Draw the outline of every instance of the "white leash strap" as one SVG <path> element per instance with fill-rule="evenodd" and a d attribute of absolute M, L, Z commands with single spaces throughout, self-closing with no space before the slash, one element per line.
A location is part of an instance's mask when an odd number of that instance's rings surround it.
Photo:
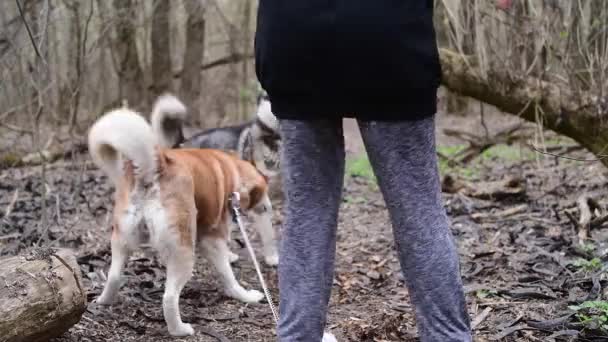
<path fill-rule="evenodd" d="M 261 271 L 254 251 L 249 241 L 248 236 L 241 219 L 240 206 L 240 196 L 238 192 L 233 192 L 230 197 L 230 202 L 233 219 L 237 224 L 243 236 L 245 243 L 255 267 L 260 282 L 269 305 L 276 325 L 278 325 L 279 318 L 271 296 Z"/>

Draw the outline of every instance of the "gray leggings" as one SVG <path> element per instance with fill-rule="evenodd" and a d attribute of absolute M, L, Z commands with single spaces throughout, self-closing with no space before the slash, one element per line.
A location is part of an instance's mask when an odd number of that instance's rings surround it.
<path fill-rule="evenodd" d="M 359 122 L 364 143 L 389 211 L 400 262 L 415 310 L 420 339 L 424 342 L 456 342 L 471 341 L 469 322 L 460 274 L 458 257 L 442 202 L 435 149 L 434 117 L 417 121 L 385 122 Z M 296 120 L 281 120 L 281 131 L 283 139 L 282 163 L 285 197 L 285 220 L 281 239 L 279 273 L 280 305 L 279 342 L 303 342 L 320 341 L 325 325 L 327 308 L 333 281 L 337 220 L 343 183 L 345 153 L 341 120 L 300 121 Z"/>

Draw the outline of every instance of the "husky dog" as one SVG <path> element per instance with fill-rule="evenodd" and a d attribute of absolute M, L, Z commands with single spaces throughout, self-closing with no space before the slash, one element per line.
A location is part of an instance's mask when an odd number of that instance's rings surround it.
<path fill-rule="evenodd" d="M 151 119 L 154 132 L 165 147 L 182 148 L 208 148 L 235 151 L 241 159 L 251 162 L 269 180 L 272 197 L 281 196 L 280 185 L 279 153 L 281 141 L 279 130 L 279 122 L 271 110 L 271 105 L 266 93 L 261 91 L 257 101 L 257 111 L 254 119 L 242 124 L 209 129 L 196 134 L 186 140 L 183 131 L 183 124 L 186 118 L 181 111 L 171 110 L 184 105 L 174 96 L 166 94 L 158 98 L 154 106 Z"/>

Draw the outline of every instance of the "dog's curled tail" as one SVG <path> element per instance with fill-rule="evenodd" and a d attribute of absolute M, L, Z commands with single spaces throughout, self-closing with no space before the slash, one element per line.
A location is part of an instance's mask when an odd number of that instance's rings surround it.
<path fill-rule="evenodd" d="M 121 108 L 109 112 L 96 121 L 90 129 L 88 137 L 88 145 L 89 151 L 95 164 L 107 173 L 116 185 L 123 174 L 124 162 L 128 160 L 132 162 L 136 178 L 151 181 L 157 169 L 157 163 L 156 152 L 157 140 L 150 126 L 144 117 L 126 108 Z"/>
<path fill-rule="evenodd" d="M 151 120 L 152 128 L 159 141 L 160 145 L 167 148 L 175 147 L 179 143 L 183 142 L 184 138 L 183 137 L 182 126 L 187 117 L 187 110 L 184 104 L 176 97 L 170 94 L 163 94 L 157 98 L 152 109 Z"/>

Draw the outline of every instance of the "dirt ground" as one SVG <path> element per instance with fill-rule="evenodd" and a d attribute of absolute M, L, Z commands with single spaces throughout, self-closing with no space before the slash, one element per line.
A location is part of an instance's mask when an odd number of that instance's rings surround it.
<path fill-rule="evenodd" d="M 575 314 L 572 306 L 591 300 L 600 301 L 608 298 L 605 263 L 608 258 L 607 230 L 600 224 L 592 232 L 592 240 L 581 248 L 576 243 L 576 228 L 565 213 L 571 211 L 577 218 L 576 199 L 584 193 L 599 194 L 606 189 L 605 171 L 599 162 L 584 162 L 537 156 L 526 148 L 501 146 L 475 160 L 472 166 L 442 168 L 442 173 L 476 182 L 500 180 L 509 175 L 523 178 L 524 191 L 516 196 L 481 200 L 464 194 L 443 194 L 461 259 L 461 267 L 476 341 L 606 341 L 608 311 L 591 310 Z M 20 253 L 35 245 L 75 248 L 90 302 L 100 294 L 110 259 L 108 218 L 113 190 L 104 176 L 90 165 L 87 154 L 46 166 L 46 203 L 42 201 L 41 167 L 2 170 L 0 176 L 0 215 L 11 209 L 0 221 L 0 256 Z M 413 312 L 398 264 L 385 205 L 374 181 L 350 171 L 346 178 L 339 226 L 336 273 L 327 326 L 342 341 L 417 341 Z M 90 306 L 79 323 L 57 341 L 274 341 L 275 334 L 269 309 L 265 304 L 245 305 L 222 295 L 219 282 L 207 262 L 200 258 L 194 276 L 182 293 L 180 304 L 184 321 L 192 323 L 197 333 L 193 337 L 178 339 L 168 337 L 161 309 L 164 269 L 153 252 L 143 251 L 135 254 L 127 264 L 120 302 L 109 308 Z M 483 129 L 476 114 L 461 116 L 440 114 L 437 127 L 438 145 L 444 148 L 463 143 L 443 134 L 443 128 L 456 128 L 478 133 Z M 254 268 L 245 250 L 235 243 L 231 247 L 242 257 L 234 266 L 236 276 L 246 288 L 259 288 Z M 360 158 L 363 149 L 354 124 L 348 121 L 345 130 L 350 160 Z M 492 132 L 514 121 L 499 115 L 487 115 L 486 121 Z M 278 298 L 276 269 L 262 266 L 274 298 Z M 581 150 L 568 155 L 586 159 L 593 157 Z M 281 225 L 281 208 L 277 205 L 275 223 Z"/>

